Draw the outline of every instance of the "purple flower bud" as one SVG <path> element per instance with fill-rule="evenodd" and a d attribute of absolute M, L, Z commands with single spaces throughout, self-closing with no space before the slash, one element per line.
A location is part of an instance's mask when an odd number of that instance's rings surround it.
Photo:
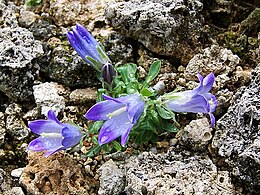
<path fill-rule="evenodd" d="M 128 136 L 132 128 L 136 123 L 143 112 L 144 108 L 144 102 L 139 94 L 134 94 L 128 95 L 123 97 L 115 98 L 110 97 L 103 94 L 103 96 L 106 100 L 98 103 L 91 107 L 85 115 L 86 118 L 90 120 L 106 120 L 101 129 L 99 134 L 98 141 L 100 145 L 108 143 L 121 136 L 121 146 L 125 146 Z"/>
<path fill-rule="evenodd" d="M 109 86 L 111 86 L 113 79 L 116 73 L 114 68 L 112 64 L 108 63 L 104 65 L 101 70 L 101 77 L 102 77 L 104 82 Z"/>
<path fill-rule="evenodd" d="M 215 122 L 215 118 L 212 112 L 214 112 L 218 104 L 216 98 L 213 94 L 209 93 L 213 85 L 215 78 L 213 73 L 211 73 L 204 78 L 199 74 L 198 73 L 198 77 L 200 81 L 200 85 L 196 88 L 192 90 L 189 90 L 181 92 L 174 92 L 164 95 L 164 96 L 160 98 L 165 100 L 165 101 L 164 105 L 169 109 L 174 111 L 175 112 L 181 112 L 202 113 L 208 113 L 210 116 L 211 122 L 211 126 L 214 126 Z"/>
<path fill-rule="evenodd" d="M 94 38 L 82 25 L 76 23 L 76 27 L 71 31 L 67 33 L 67 37 L 72 46 L 83 59 L 97 70 L 101 72 L 101 69 L 104 64 L 111 63 L 110 59 L 108 57 L 105 52 L 102 48 Z"/>
<path fill-rule="evenodd" d="M 66 124 L 60 123 L 56 116 L 52 110 L 51 109 L 48 113 L 48 120 L 39 120 L 31 121 L 28 125 L 32 132 L 41 136 L 37 138 L 30 142 L 28 146 L 28 149 L 34 151 L 42 151 L 47 150 L 47 151 L 44 156 L 46 157 L 60 150 L 64 150 L 78 144 L 82 136 L 82 134 L 78 128 L 77 127 L 67 123 Z"/>

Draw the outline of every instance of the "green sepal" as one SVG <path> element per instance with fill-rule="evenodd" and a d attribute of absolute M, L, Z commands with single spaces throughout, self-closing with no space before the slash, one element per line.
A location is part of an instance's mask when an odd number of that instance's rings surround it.
<path fill-rule="evenodd" d="M 101 64 L 97 61 L 91 57 L 90 56 L 86 56 L 86 60 L 87 59 L 93 64 L 95 69 L 99 72 L 101 71 Z"/>
<path fill-rule="evenodd" d="M 168 109 L 162 105 L 154 104 L 156 105 L 156 109 L 159 115 L 164 119 L 171 119 L 175 121 L 176 121 L 175 114 L 174 112 Z"/>
<path fill-rule="evenodd" d="M 99 55 L 103 62 L 110 62 L 110 60 L 106 54 L 104 49 L 105 48 L 98 45 L 97 46 L 96 48 Z"/>
<path fill-rule="evenodd" d="M 114 140 L 113 142 L 112 140 L 113 149 L 114 147 L 117 151 L 121 151 L 122 149 L 122 147 L 119 142 L 118 142 Z"/>
<path fill-rule="evenodd" d="M 108 94 L 108 91 L 107 90 L 103 88 L 99 88 L 97 92 L 97 102 L 99 102 L 104 100 L 102 96 L 102 94 Z"/>

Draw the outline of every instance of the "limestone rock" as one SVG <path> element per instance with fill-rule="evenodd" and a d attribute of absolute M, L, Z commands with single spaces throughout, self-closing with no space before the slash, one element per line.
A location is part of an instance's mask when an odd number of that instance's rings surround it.
<path fill-rule="evenodd" d="M 210 73 L 213 72 L 217 75 L 223 75 L 216 78 L 216 86 L 219 86 L 226 82 L 226 81 L 230 78 L 226 76 L 236 69 L 236 67 L 239 63 L 240 59 L 238 56 L 233 54 L 232 51 L 225 48 L 220 47 L 216 45 L 212 45 L 211 47 L 206 48 L 200 53 L 194 56 L 189 62 L 184 73 L 185 78 L 188 80 L 197 80 L 197 79 L 196 75 L 199 73 L 205 76 Z"/>
<path fill-rule="evenodd" d="M 83 174 L 82 170 L 83 170 L 82 166 L 79 163 L 68 156 L 61 153 L 57 153 L 47 158 L 43 157 L 43 153 L 35 152 L 29 152 L 28 161 L 29 159 L 29 164 L 26 166 L 20 179 L 20 184 L 26 189 L 28 193 L 38 195 L 63 194 L 86 194 L 95 183 L 94 179 Z"/>
<path fill-rule="evenodd" d="M 18 27 L 18 22 L 16 18 L 15 11 L 18 8 L 11 2 L 9 2 L 8 5 L 3 4 L 5 3 L 0 2 L 0 13 L 1 11 L 0 20 L 0 26 L 1 28 L 10 27 L 14 27 L 12 28 Z"/>
<path fill-rule="evenodd" d="M 23 101 L 27 101 L 31 100 L 32 96 L 32 88 L 33 82 L 38 75 L 39 67 L 33 67 L 32 60 L 42 55 L 43 51 L 42 46 L 39 41 L 34 40 L 32 33 L 26 29 L 18 27 L 14 28 L 7 27 L 0 29 L 0 48 L 1 52 L 0 57 L 0 90 L 7 95 L 10 99 Z"/>
<path fill-rule="evenodd" d="M 4 140 L 6 132 L 5 123 L 4 117 L 4 113 L 0 112 L 0 147 L 3 143 L 4 145 Z"/>
<path fill-rule="evenodd" d="M 130 158 L 125 166 L 126 170 L 126 185 L 125 190 L 127 194 L 163 194 L 165 195 L 180 194 L 234 194 L 235 192 L 233 185 L 231 183 L 230 178 L 226 173 L 218 172 L 217 168 L 207 156 L 200 156 L 196 155 L 190 156 L 181 155 L 174 152 L 169 151 L 168 154 L 154 154 L 150 152 L 144 152 L 137 156 L 132 156 Z"/>
<path fill-rule="evenodd" d="M 6 127 L 6 131 L 16 140 L 21 140 L 25 138 L 29 135 L 30 130 L 29 129 L 25 124 L 22 118 L 22 109 L 18 104 L 12 103 L 14 104 L 10 104 L 6 109 L 5 113 L 6 117 L 5 121 Z"/>
<path fill-rule="evenodd" d="M 43 83 L 38 85 L 33 86 L 33 92 L 35 101 L 37 105 L 37 107 L 41 108 L 41 113 L 46 116 L 47 116 L 48 111 L 52 109 L 56 114 L 64 110 L 65 106 L 65 101 L 64 97 L 60 95 L 65 89 L 60 85 L 56 83 L 52 82 L 48 83 L 47 81 L 47 83 Z"/>
<path fill-rule="evenodd" d="M 260 127 L 259 123 L 260 117 L 260 95 L 259 93 L 260 89 L 259 85 L 260 81 L 260 64 L 252 74 L 253 76 L 252 81 L 249 87 L 243 87 L 234 95 L 234 99 L 232 104 L 225 115 L 217 121 L 216 132 L 212 142 L 212 146 L 217 152 L 220 157 L 225 159 L 225 161 L 232 171 L 232 174 L 248 189 L 254 192 L 259 192 L 260 180 L 260 141 L 260 136 L 259 131 Z"/>
<path fill-rule="evenodd" d="M 192 149 L 193 150 L 206 150 L 208 144 L 212 137 L 212 128 L 210 128 L 210 125 L 207 118 L 203 118 L 201 119 L 193 120 L 188 124 L 190 125 L 185 126 L 183 130 L 177 133 L 180 134 L 182 134 L 181 135 L 180 139 L 182 144 L 186 147 L 188 147 Z"/>
<path fill-rule="evenodd" d="M 180 0 L 167 0 L 163 1 L 157 0 L 148 1 L 138 0 L 132 0 L 128 1 L 118 1 L 109 3 L 105 13 L 105 16 L 108 22 L 112 27 L 128 37 L 138 41 L 144 45 L 148 49 L 159 54 L 174 57 L 181 60 L 185 64 L 190 60 L 195 53 L 195 48 L 200 46 L 199 38 L 202 36 L 202 29 L 203 18 L 200 12 L 202 11 L 203 7 L 202 1 L 198 0 L 192 0 L 188 1 Z"/>
<path fill-rule="evenodd" d="M 98 172 L 100 173 L 100 179 L 99 177 L 100 182 L 100 186 L 99 189 L 98 194 L 103 195 L 117 195 L 121 193 L 123 191 L 124 187 L 124 176 L 123 172 L 119 169 L 113 160 L 110 160 L 106 162 L 99 168 Z"/>
<path fill-rule="evenodd" d="M 85 104 L 91 102 L 95 102 L 95 101 L 97 97 L 97 93 L 96 89 L 92 88 L 87 88 L 83 89 L 77 89 L 71 92 L 70 95 L 70 101 L 75 104 L 81 104 L 81 103 Z"/>

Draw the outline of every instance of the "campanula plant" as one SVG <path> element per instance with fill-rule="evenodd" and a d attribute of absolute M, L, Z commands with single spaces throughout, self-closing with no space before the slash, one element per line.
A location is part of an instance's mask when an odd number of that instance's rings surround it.
<path fill-rule="evenodd" d="M 29 122 L 28 125 L 32 132 L 41 136 L 37 138 L 30 142 L 28 146 L 28 149 L 34 151 L 45 151 L 46 149 L 46 152 L 44 156 L 47 157 L 52 154 L 55 153 L 60 150 L 64 150 L 74 146 L 78 144 L 82 138 L 82 134 L 79 128 L 73 125 L 67 123 L 65 124 L 61 123 L 57 118 L 55 114 L 52 110 L 49 110 L 48 114 L 48 119 L 46 120 L 37 120 Z"/>
<path fill-rule="evenodd" d="M 215 78 L 214 74 L 210 72 L 204 79 L 203 76 L 199 74 L 197 75 L 199 79 L 200 83 L 199 86 L 192 90 L 189 90 L 181 92 L 172 92 L 168 94 L 166 94 L 158 98 L 158 103 L 175 112 L 182 112 L 201 113 L 205 113 L 209 114 L 211 122 L 211 126 L 214 126 L 215 122 L 215 118 L 212 112 L 214 112 L 218 104 L 215 96 L 211 93 L 209 93 L 213 85 Z"/>
<path fill-rule="evenodd" d="M 103 97 L 105 100 L 98 103 L 91 107 L 85 115 L 86 119 L 98 121 L 102 120 L 106 121 L 101 128 L 99 134 L 98 141 L 99 145 L 102 145 L 112 141 L 121 136 L 121 146 L 125 146 L 130 132 L 132 128 L 137 122 L 144 110 L 144 101 L 140 94 L 132 94 L 117 98 L 113 98 L 103 94 Z"/>

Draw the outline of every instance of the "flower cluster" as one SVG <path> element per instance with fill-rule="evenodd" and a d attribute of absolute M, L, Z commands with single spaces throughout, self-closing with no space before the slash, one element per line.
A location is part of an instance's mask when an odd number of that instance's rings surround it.
<path fill-rule="evenodd" d="M 98 77 L 102 83 L 102 88 L 98 90 L 98 102 L 89 109 L 84 116 L 88 120 L 97 121 L 92 124 L 103 124 L 90 127 L 89 132 L 96 134 L 99 130 L 97 141 L 99 147 L 115 140 L 120 137 L 121 145 L 125 147 L 130 134 L 140 143 L 144 140 L 156 140 L 155 136 L 160 134 L 162 130 L 172 132 L 176 132 L 175 121 L 175 113 L 189 112 L 192 113 L 204 113 L 209 114 L 212 128 L 215 123 L 215 118 L 213 114 L 218 104 L 215 96 L 209 92 L 212 88 L 215 78 L 213 73 L 208 74 L 204 79 L 202 75 L 198 74 L 199 84 L 196 89 L 178 92 L 172 92 L 161 95 L 156 91 L 156 87 L 150 87 L 149 85 L 154 78 L 158 75 L 161 65 L 160 61 L 157 61 L 152 64 L 145 80 L 138 81 L 137 66 L 131 63 L 120 66 L 113 66 L 108 56 L 92 35 L 81 25 L 78 23 L 72 31 L 67 33 L 67 37 L 72 46 L 86 62 L 96 69 Z M 60 150 L 64 150 L 72 147 L 78 144 L 83 136 L 79 128 L 68 123 L 64 124 L 59 121 L 51 109 L 48 113 L 48 119 L 32 121 L 28 125 L 32 132 L 41 136 L 31 142 L 28 147 L 29 150 L 38 151 L 46 150 L 45 156 L 48 156 Z M 93 128 L 98 126 L 98 131 L 92 131 Z"/>

